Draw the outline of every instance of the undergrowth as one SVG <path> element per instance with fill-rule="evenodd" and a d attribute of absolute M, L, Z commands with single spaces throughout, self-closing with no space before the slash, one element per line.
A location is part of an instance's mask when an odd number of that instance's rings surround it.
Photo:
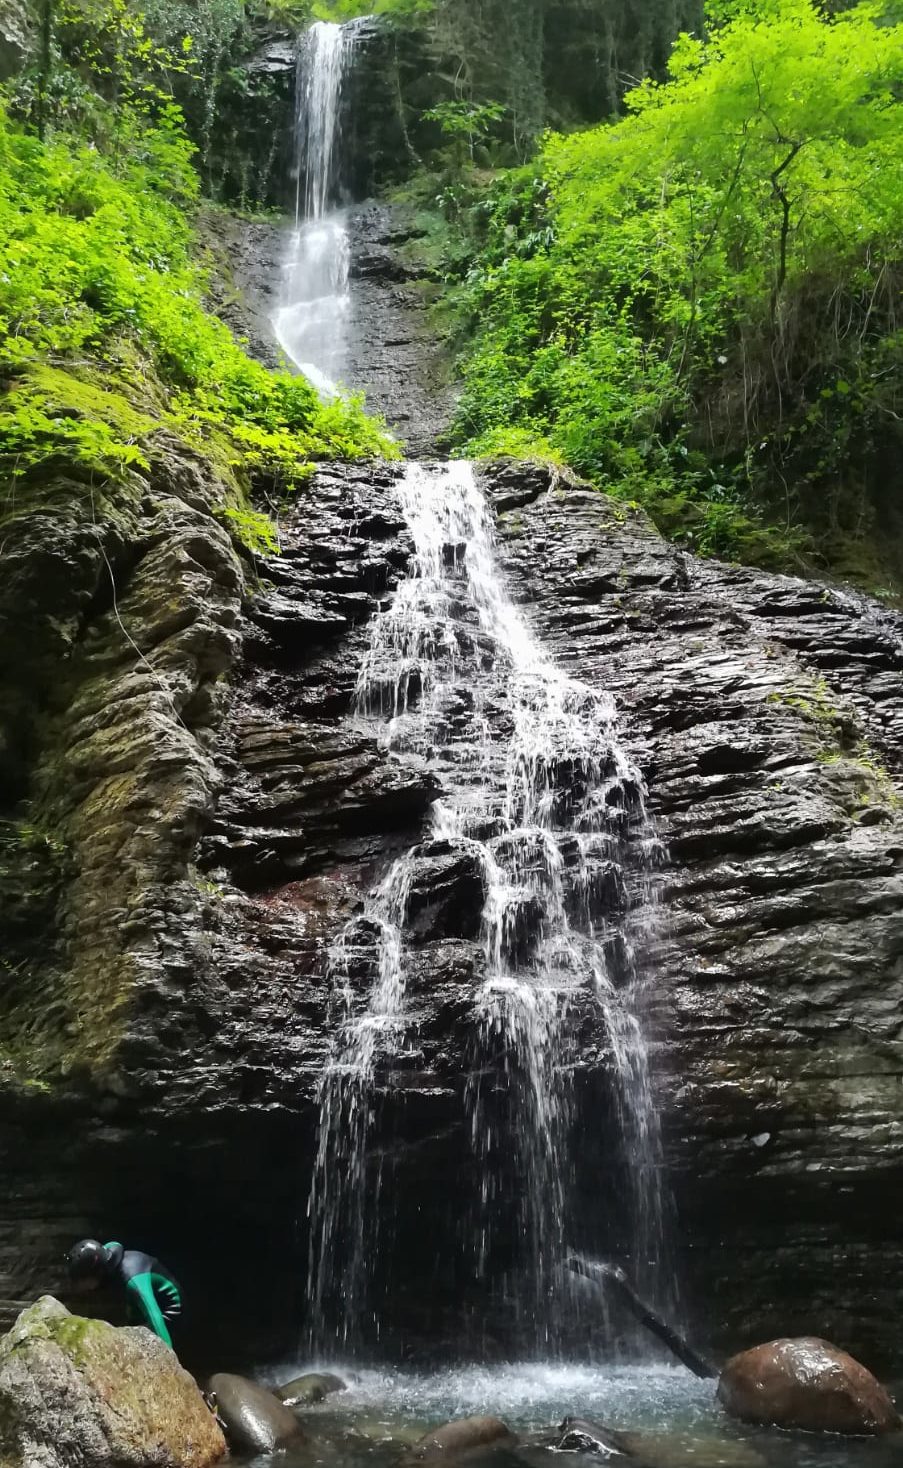
<path fill-rule="evenodd" d="M 269 370 L 250 358 L 225 326 L 203 307 L 204 277 L 195 255 L 191 218 L 198 196 L 197 180 L 178 110 L 164 105 L 149 126 L 147 116 L 120 110 L 114 143 L 105 153 L 61 131 L 43 141 L 0 110 L 0 377 L 6 390 L 0 400 L 0 459 L 14 480 L 59 457 L 107 476 L 148 468 L 161 433 L 174 433 L 214 460 L 226 478 L 242 485 L 259 478 L 280 490 L 298 487 L 319 459 L 394 456 L 398 450 L 357 398 L 323 402 L 303 378 Z M 254 549 L 271 543 L 259 514 L 233 506 L 228 516 L 232 529 Z"/>
<path fill-rule="evenodd" d="M 903 230 L 903 29 L 885 4 L 867 1 L 832 16 L 808 0 L 759 0 L 729 7 L 704 40 L 683 35 L 674 48 L 667 83 L 645 82 L 627 96 L 627 116 L 577 134 L 547 137 L 536 160 L 483 186 L 473 169 L 436 194 L 451 235 L 470 252 L 451 280 L 464 387 L 453 435 L 460 451 L 469 454 L 559 457 L 608 492 L 647 507 L 662 530 L 706 554 L 779 568 L 830 568 L 879 592 L 903 572 L 903 503 L 899 467 L 903 442 L 903 325 L 898 316 Z"/>

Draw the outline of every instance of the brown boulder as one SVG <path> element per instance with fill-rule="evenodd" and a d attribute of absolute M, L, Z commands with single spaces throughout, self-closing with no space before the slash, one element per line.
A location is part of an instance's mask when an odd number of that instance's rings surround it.
<path fill-rule="evenodd" d="M 290 1444 L 299 1444 L 304 1441 L 304 1435 L 295 1414 L 275 1394 L 249 1379 L 231 1373 L 218 1373 L 210 1379 L 210 1389 L 215 1396 L 217 1411 L 233 1447 L 253 1453 L 271 1453 Z"/>
<path fill-rule="evenodd" d="M 485 1447 L 499 1443 L 515 1441 L 514 1435 L 504 1422 L 491 1416 L 473 1416 L 448 1422 L 426 1434 L 409 1452 L 406 1457 L 419 1459 L 463 1453 L 476 1448 Z"/>
<path fill-rule="evenodd" d="M 746 1421 L 785 1428 L 853 1434 L 880 1434 L 900 1429 L 901 1423 L 890 1396 L 877 1380 L 851 1356 L 817 1337 L 776 1340 L 734 1356 L 722 1370 L 717 1396 L 729 1414 Z"/>

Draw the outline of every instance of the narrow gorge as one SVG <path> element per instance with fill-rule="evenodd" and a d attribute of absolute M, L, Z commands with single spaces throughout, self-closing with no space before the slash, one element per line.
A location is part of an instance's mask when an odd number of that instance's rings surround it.
<path fill-rule="evenodd" d="M 313 22 L 268 66 L 291 76 L 290 166 L 280 218 L 207 211 L 208 300 L 264 363 L 286 361 L 321 394 L 326 418 L 359 390 L 386 418 L 398 458 L 323 453 L 289 496 L 265 479 L 251 512 L 229 497 L 233 464 L 209 425 L 197 441 L 162 417 L 154 456 L 104 481 L 74 456 L 51 455 L 3 517 L 0 910 L 5 985 L 0 1021 L 0 1149 L 8 1188 L 0 1238 L 0 1311 L 5 1329 L 36 1294 L 68 1295 L 64 1251 L 80 1236 L 148 1240 L 190 1290 L 184 1359 L 230 1372 L 306 1361 L 355 1371 L 367 1422 L 393 1393 L 416 1421 L 470 1408 L 583 1415 L 604 1378 L 631 1424 L 705 1432 L 704 1390 L 638 1331 L 633 1314 L 565 1267 L 570 1254 L 621 1268 L 648 1304 L 714 1358 L 782 1336 L 825 1336 L 884 1373 L 900 1373 L 899 1309 L 903 1293 L 903 613 L 837 578 L 788 575 L 712 558 L 664 537 L 643 505 L 591 486 L 558 457 L 446 458 L 459 391 L 436 313 L 437 282 L 418 205 L 367 178 L 358 159 L 365 102 L 375 156 L 402 103 L 369 104 L 401 42 L 382 16 Z M 765 1438 L 736 1463 L 789 1461 Z M 235 533 L 247 515 L 267 516 L 269 541 Z M 852 1464 L 806 1447 L 798 1463 Z"/>

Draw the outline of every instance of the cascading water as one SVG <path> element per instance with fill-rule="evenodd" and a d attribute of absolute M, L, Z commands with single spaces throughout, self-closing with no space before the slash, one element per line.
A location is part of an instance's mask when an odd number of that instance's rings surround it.
<path fill-rule="evenodd" d="M 338 208 L 341 164 L 342 94 L 366 20 L 344 24 L 316 23 L 304 35 L 299 50 L 296 96 L 296 145 L 298 177 L 294 228 L 284 266 L 280 305 L 272 322 L 277 339 L 289 359 L 320 391 L 333 396 L 344 371 L 347 312 L 349 305 L 349 242 L 343 212 Z"/>
<path fill-rule="evenodd" d="M 636 1260 L 653 1261 L 639 1285 L 655 1290 L 655 1262 L 663 1259 L 659 1136 L 641 1027 L 633 1006 L 636 975 L 624 874 L 626 854 L 639 848 L 644 871 L 655 843 L 644 813 L 642 779 L 618 742 L 611 698 L 562 673 L 542 650 L 505 586 L 496 558 L 493 518 L 470 464 L 409 465 L 397 487 L 415 548 L 412 566 L 387 609 L 377 616 L 358 685 L 357 714 L 400 757 L 419 756 L 441 769 L 442 797 L 433 808 L 431 843 L 471 861 L 482 883 L 483 978 L 472 1000 L 473 1067 L 466 1098 L 482 1183 L 471 1231 L 476 1273 L 488 1277 L 500 1244 L 518 1240 L 518 1259 L 502 1281 L 523 1349 L 550 1349 L 560 1344 L 562 1291 L 555 1285 L 571 1227 L 574 1031 L 571 1010 L 589 994 L 608 1035 L 633 1196 L 623 1203 L 631 1217 Z M 321 1348 L 336 1334 L 351 1347 L 359 1337 L 379 1248 L 381 1166 L 374 1167 L 380 1071 L 404 1050 L 406 1024 L 406 924 L 413 867 L 420 848 L 399 857 L 369 903 L 363 925 L 377 940 L 375 977 L 361 1007 L 359 951 L 348 937 L 333 954 L 332 971 L 341 1006 L 337 1040 L 321 1082 L 319 1145 L 310 1198 L 312 1337 Z M 619 934 L 620 963 L 614 976 L 605 957 L 611 930 Z"/>

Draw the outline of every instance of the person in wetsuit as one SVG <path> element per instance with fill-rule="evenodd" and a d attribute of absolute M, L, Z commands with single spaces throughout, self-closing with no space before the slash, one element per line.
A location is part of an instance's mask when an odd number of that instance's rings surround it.
<path fill-rule="evenodd" d="M 151 1255 L 135 1250 L 127 1250 L 118 1242 L 102 1244 L 96 1240 L 86 1239 L 74 1245 L 67 1255 L 69 1273 L 73 1279 L 101 1283 L 114 1282 L 124 1286 L 131 1316 L 135 1315 L 172 1349 L 172 1342 L 167 1323 L 180 1317 L 182 1309 L 181 1291 L 170 1271 Z"/>

